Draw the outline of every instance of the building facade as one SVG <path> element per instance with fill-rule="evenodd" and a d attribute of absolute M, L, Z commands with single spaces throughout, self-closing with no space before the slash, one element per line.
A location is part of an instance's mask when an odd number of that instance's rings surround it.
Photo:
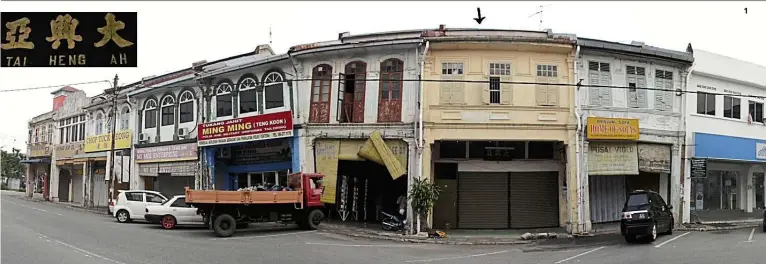
<path fill-rule="evenodd" d="M 27 189 L 27 194 L 36 193 L 42 193 L 45 200 L 49 198 L 49 191 L 51 163 L 51 158 L 53 150 L 54 135 L 55 125 L 53 121 L 53 111 L 36 116 L 28 122 L 29 136 L 27 143 L 27 159 L 21 162 L 28 165 L 26 175 L 26 185 L 32 187 Z"/>
<path fill-rule="evenodd" d="M 259 45 L 255 51 L 203 65 L 197 68 L 196 81 L 203 86 L 204 122 L 196 127 L 197 141 L 201 155 L 200 188 L 208 188 L 226 190 L 235 190 L 243 188 L 278 188 L 287 186 L 287 174 L 300 171 L 299 152 L 298 133 L 293 126 L 296 102 L 292 79 L 294 75 L 292 65 L 286 54 L 276 55 L 268 45 Z"/>
<path fill-rule="evenodd" d="M 581 149 L 578 153 L 581 187 L 583 219 L 588 231 L 593 223 L 619 222 L 621 211 L 628 193 L 634 190 L 645 189 L 656 191 L 671 205 L 680 209 L 682 164 L 681 151 L 683 145 L 682 94 L 678 92 L 686 89 L 689 70 L 694 59 L 690 51 L 684 52 L 656 48 L 640 42 L 625 44 L 592 39 L 578 38 L 579 54 L 577 60 L 577 77 L 585 87 L 579 87 L 577 109 L 581 130 L 577 138 L 582 140 Z M 680 210 L 674 210 L 674 215 L 678 220 Z"/>
<path fill-rule="evenodd" d="M 575 151 L 575 119 L 573 113 L 574 89 L 556 84 L 574 84 L 574 36 L 540 31 L 479 30 L 442 29 L 425 33 L 428 48 L 424 70 L 424 79 L 437 80 L 424 83 L 424 163 L 423 174 L 436 182 L 443 190 L 433 210 L 433 225 L 437 228 L 491 229 L 557 227 L 561 226 L 573 230 L 578 228 L 574 199 L 577 188 L 567 176 L 574 172 Z M 509 82 L 526 82 L 532 84 L 513 84 Z"/>
<path fill-rule="evenodd" d="M 695 62 L 690 82 L 686 106 L 686 140 L 688 147 L 685 154 L 689 157 L 685 167 L 684 204 L 683 222 L 699 222 L 736 221 L 748 220 L 759 221 L 765 207 L 766 193 L 764 186 L 764 178 L 766 155 L 766 141 L 763 104 L 766 93 L 766 67 L 708 52 L 698 50 L 694 52 Z"/>
<path fill-rule="evenodd" d="M 412 178 L 418 175 L 415 127 L 419 119 L 418 112 L 420 67 L 419 62 L 423 49 L 420 31 L 402 31 L 355 35 L 341 32 L 337 40 L 293 46 L 288 53 L 297 80 L 296 97 L 297 101 L 296 118 L 301 128 L 299 140 L 302 165 L 304 171 L 321 173 L 325 175 L 322 201 L 328 205 L 332 217 L 347 221 L 378 221 L 381 211 L 392 213 L 399 211 L 398 198 L 407 195 Z"/>
<path fill-rule="evenodd" d="M 83 91 L 67 86 L 50 93 L 54 96 L 53 121 L 55 125 L 52 159 L 50 173 L 50 200 L 58 202 L 67 202 L 84 205 L 86 195 L 83 174 L 86 164 L 81 160 L 76 160 L 76 156 L 84 153 L 83 149 L 86 133 L 86 113 L 83 107 L 89 103 L 89 99 Z"/>
<path fill-rule="evenodd" d="M 201 122 L 202 104 L 202 95 L 194 79 L 194 71 L 192 67 L 167 74 L 145 78 L 140 82 L 134 84 L 135 88 L 128 93 L 128 97 L 135 101 L 136 114 L 131 117 L 137 121 L 132 127 L 136 132 L 134 144 L 131 188 L 158 191 L 168 197 L 184 194 L 184 187 L 197 188 L 196 176 L 199 170 L 196 137 L 196 127 Z"/>

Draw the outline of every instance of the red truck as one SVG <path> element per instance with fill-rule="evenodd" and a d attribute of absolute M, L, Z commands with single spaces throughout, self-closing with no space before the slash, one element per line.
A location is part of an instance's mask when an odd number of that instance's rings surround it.
<path fill-rule="evenodd" d="M 288 190 L 270 191 L 235 191 L 213 190 L 195 190 L 185 187 L 186 203 L 197 208 L 197 214 L 201 215 L 218 237 L 230 237 L 238 227 L 246 226 L 250 223 L 257 222 L 294 222 L 303 228 L 311 230 L 315 229 L 326 216 L 323 212 L 324 204 L 320 201 L 323 191 L 322 180 L 325 175 L 310 173 L 297 173 L 288 175 Z"/>

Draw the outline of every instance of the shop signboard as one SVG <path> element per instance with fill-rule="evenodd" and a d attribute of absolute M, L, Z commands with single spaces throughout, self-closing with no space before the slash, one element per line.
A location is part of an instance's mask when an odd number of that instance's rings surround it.
<path fill-rule="evenodd" d="M 197 143 L 187 143 L 181 144 L 140 148 L 136 148 L 136 163 L 144 163 L 163 162 L 178 161 L 197 160 L 198 157 L 197 152 Z"/>
<path fill-rule="evenodd" d="M 587 117 L 587 139 L 591 140 L 595 139 L 608 140 L 635 140 L 639 139 L 639 123 L 638 119 L 614 118 L 592 117 Z"/>
<path fill-rule="evenodd" d="M 46 144 L 33 144 L 29 145 L 29 156 L 32 157 L 42 157 L 51 156 L 52 152 L 52 149 L 50 145 Z"/>
<path fill-rule="evenodd" d="M 670 173 L 671 167 L 671 156 L 670 145 L 654 144 L 644 144 L 638 143 L 638 154 L 639 170 L 645 172 L 666 173 Z"/>
<path fill-rule="evenodd" d="M 637 143 L 595 142 L 590 142 L 587 156 L 588 164 L 588 175 L 638 175 L 638 164 Z"/>
<path fill-rule="evenodd" d="M 72 159 L 75 155 L 82 154 L 83 142 L 74 142 L 72 143 L 63 144 L 55 146 L 55 155 L 54 155 L 57 160 L 66 159 Z"/>
<path fill-rule="evenodd" d="M 707 159 L 701 158 L 691 158 L 690 161 L 690 170 L 691 178 L 706 178 L 707 176 Z"/>
<path fill-rule="evenodd" d="M 756 159 L 762 160 L 766 159 L 766 143 L 762 143 L 758 142 L 756 144 Z"/>
<path fill-rule="evenodd" d="M 106 134 L 97 135 L 91 136 L 87 136 L 85 140 L 84 147 L 84 152 L 88 153 L 95 152 L 109 151 L 111 148 L 112 133 L 108 133 Z M 114 150 L 127 149 L 131 148 L 132 142 L 132 130 L 124 130 L 115 133 L 115 141 Z"/>
<path fill-rule="evenodd" d="M 231 164 L 237 165 L 246 164 L 257 164 L 290 161 L 292 158 L 292 153 L 290 145 L 290 140 L 284 138 L 279 140 L 251 142 L 232 147 L 232 157 Z"/>
<path fill-rule="evenodd" d="M 293 123 L 291 111 L 280 112 L 240 118 L 231 119 L 229 120 L 205 123 L 198 126 L 198 145 L 202 147 L 207 146 L 236 143 L 288 137 L 293 137 Z"/>
<path fill-rule="evenodd" d="M 147 164 L 148 163 L 139 164 L 139 175 L 146 177 L 156 177 L 160 174 L 169 174 L 172 176 L 179 176 L 186 177 L 195 176 L 197 166 L 197 162 L 181 161 L 176 162 L 170 162 Z"/>

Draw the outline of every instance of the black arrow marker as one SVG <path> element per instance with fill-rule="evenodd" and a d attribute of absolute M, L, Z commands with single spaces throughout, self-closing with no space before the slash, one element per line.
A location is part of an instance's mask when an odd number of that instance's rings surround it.
<path fill-rule="evenodd" d="M 482 17 L 481 14 L 480 8 L 477 8 L 477 18 L 474 18 L 475 21 L 479 24 L 481 24 L 485 18 L 486 17 Z"/>

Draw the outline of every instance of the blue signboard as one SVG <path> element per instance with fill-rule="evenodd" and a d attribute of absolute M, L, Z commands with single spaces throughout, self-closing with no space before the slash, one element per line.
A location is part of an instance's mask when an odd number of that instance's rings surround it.
<path fill-rule="evenodd" d="M 761 162 L 766 160 L 766 140 L 710 134 L 702 133 L 694 133 L 694 157 L 701 158 L 712 158 L 738 160 L 753 161 Z"/>

